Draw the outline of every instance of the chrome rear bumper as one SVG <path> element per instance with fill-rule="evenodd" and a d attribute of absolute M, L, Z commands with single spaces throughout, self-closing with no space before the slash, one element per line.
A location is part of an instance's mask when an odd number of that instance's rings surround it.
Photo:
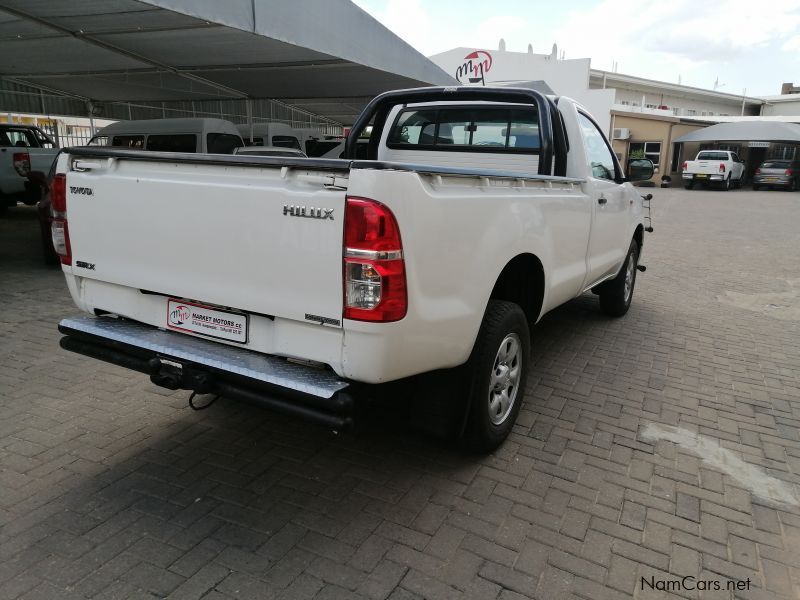
<path fill-rule="evenodd" d="M 351 425 L 352 399 L 346 392 L 349 384 L 331 371 L 290 362 L 283 358 L 263 354 L 122 319 L 82 315 L 63 319 L 57 327 L 64 336 L 59 344 L 65 349 L 148 374 L 155 384 L 172 389 L 185 389 L 205 393 L 214 393 L 260 404 L 284 413 L 300 416 L 334 428 L 345 428 Z"/>

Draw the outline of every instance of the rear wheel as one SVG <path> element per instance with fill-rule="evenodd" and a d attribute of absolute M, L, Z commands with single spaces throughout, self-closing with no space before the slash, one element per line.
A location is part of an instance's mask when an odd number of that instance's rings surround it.
<path fill-rule="evenodd" d="M 797 183 L 796 180 L 792 179 L 787 187 L 787 190 L 791 192 L 796 191 L 797 187 Z"/>
<path fill-rule="evenodd" d="M 723 188 L 724 191 L 729 191 L 731 188 L 731 178 L 732 177 L 728 176 L 725 181 Z"/>
<path fill-rule="evenodd" d="M 639 248 L 636 240 L 632 240 L 627 256 L 621 270 L 615 278 L 599 286 L 598 291 L 601 310 L 609 316 L 620 317 L 626 314 L 631 304 L 635 285 L 639 253 Z"/>
<path fill-rule="evenodd" d="M 498 447 L 509 435 L 517 418 L 523 399 L 528 370 L 527 364 L 530 359 L 530 336 L 528 322 L 520 306 L 509 301 L 491 300 L 489 304 L 467 367 L 470 379 L 469 404 L 464 440 L 467 449 L 477 452 L 488 452 Z"/>

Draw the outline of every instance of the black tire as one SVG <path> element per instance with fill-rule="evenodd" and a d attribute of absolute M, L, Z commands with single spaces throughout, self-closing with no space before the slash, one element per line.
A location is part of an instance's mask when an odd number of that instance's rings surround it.
<path fill-rule="evenodd" d="M 490 300 L 471 356 L 467 364 L 467 371 L 469 379 L 468 410 L 463 441 L 468 451 L 485 453 L 494 450 L 506 439 L 515 424 L 524 396 L 531 351 L 529 324 L 520 306 L 512 302 L 497 300 Z M 500 400 L 502 392 L 492 386 L 492 378 L 500 378 L 496 385 L 505 387 L 506 398 L 511 400 L 505 406 Z M 505 348 L 509 364 L 504 364 L 501 354 Z M 517 349 L 512 356 L 512 346 Z"/>
<path fill-rule="evenodd" d="M 792 192 L 796 191 L 797 187 L 797 183 L 796 180 L 792 179 L 787 187 L 787 191 Z"/>
<path fill-rule="evenodd" d="M 620 317 L 626 314 L 632 301 L 636 279 L 639 250 L 637 240 L 632 240 L 628 253 L 619 273 L 615 278 L 599 286 L 598 290 L 601 311 L 609 316 Z M 628 279 L 629 267 L 631 275 L 629 288 L 626 292 L 626 280 Z"/>
<path fill-rule="evenodd" d="M 731 188 L 731 176 L 728 176 L 725 180 L 725 182 L 723 186 L 723 191 L 729 191 Z"/>
<path fill-rule="evenodd" d="M 685 189 L 690 190 L 692 190 L 694 184 L 691 182 L 684 184 Z"/>

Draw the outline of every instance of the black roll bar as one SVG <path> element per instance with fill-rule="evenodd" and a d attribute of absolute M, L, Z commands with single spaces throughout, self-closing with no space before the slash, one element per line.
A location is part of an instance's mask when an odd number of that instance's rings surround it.
<path fill-rule="evenodd" d="M 444 101 L 484 101 L 529 104 L 537 107 L 539 121 L 540 141 L 538 172 L 541 175 L 553 175 L 553 159 L 555 154 L 557 167 L 562 167 L 566 161 L 565 139 L 560 126 L 556 126 L 558 135 L 554 137 L 554 124 L 561 122 L 553 101 L 543 94 L 532 89 L 505 87 L 476 87 L 435 87 L 419 88 L 391 91 L 380 94 L 370 101 L 353 124 L 345 144 L 344 158 L 355 159 L 356 146 L 358 137 L 373 120 L 373 132 L 378 133 L 383 131 L 389 113 L 393 107 L 402 104 Z M 380 135 L 372 135 L 368 147 L 368 158 L 376 159 Z"/>

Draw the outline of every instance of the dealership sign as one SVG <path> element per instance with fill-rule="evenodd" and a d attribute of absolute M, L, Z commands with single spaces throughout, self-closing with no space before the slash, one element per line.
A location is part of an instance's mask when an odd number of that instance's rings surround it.
<path fill-rule="evenodd" d="M 478 84 L 485 85 L 485 74 L 491 70 L 493 60 L 489 52 L 482 50 L 477 50 L 470 53 L 464 57 L 462 64 L 457 67 L 455 74 L 455 78 L 461 83 Z"/>

